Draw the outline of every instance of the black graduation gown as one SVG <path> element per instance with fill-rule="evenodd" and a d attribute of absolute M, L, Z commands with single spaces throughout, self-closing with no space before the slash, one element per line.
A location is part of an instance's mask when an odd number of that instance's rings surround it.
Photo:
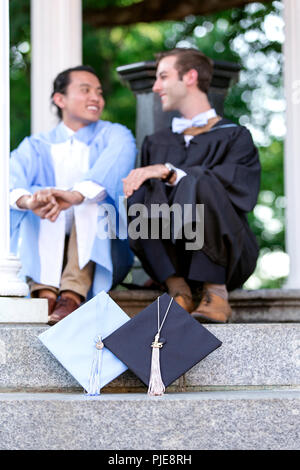
<path fill-rule="evenodd" d="M 138 202 L 145 204 L 149 211 L 151 204 L 173 203 L 184 204 L 204 204 L 204 244 L 202 250 L 213 262 L 226 268 L 226 282 L 228 291 L 242 286 L 255 269 L 258 253 L 258 246 L 254 235 L 249 227 L 246 214 L 253 209 L 256 203 L 260 184 L 260 165 L 258 152 L 253 143 L 251 135 L 245 127 L 233 125 L 229 120 L 222 119 L 208 132 L 198 135 L 191 139 L 190 144 L 186 147 L 183 135 L 172 133 L 171 129 L 167 128 L 145 138 L 142 148 L 141 166 L 170 162 L 175 166 L 184 170 L 188 174 L 174 187 L 170 188 L 164 183 L 157 179 L 150 179 L 143 184 L 143 199 Z M 139 240 L 131 240 L 131 246 L 134 252 L 143 260 L 140 251 Z"/>

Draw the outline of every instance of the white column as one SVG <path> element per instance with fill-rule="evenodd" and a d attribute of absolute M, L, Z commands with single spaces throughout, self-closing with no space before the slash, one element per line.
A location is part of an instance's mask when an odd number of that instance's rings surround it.
<path fill-rule="evenodd" d="M 285 143 L 284 162 L 285 184 L 285 193 L 287 201 L 286 212 L 286 240 L 287 250 L 290 260 L 290 271 L 288 280 L 285 287 L 290 288 L 300 288 L 300 62 L 299 58 L 300 42 L 300 4 L 299 0 L 284 0 L 285 41 L 284 46 L 284 81 L 286 104 L 286 115 L 287 131 Z"/>
<path fill-rule="evenodd" d="M 31 129 L 33 133 L 49 130 L 57 124 L 57 120 L 55 110 L 50 104 L 50 97 L 52 90 L 53 81 L 58 73 L 70 67 L 76 66 L 82 64 L 82 9 L 81 0 L 31 0 L 31 44 L 32 50 L 31 73 Z"/>
<path fill-rule="evenodd" d="M 0 231 L 0 296 L 26 296 L 28 292 L 28 288 L 26 284 L 18 279 L 17 275 L 21 267 L 19 260 L 14 256 L 10 254 L 10 243 L 9 234 L 10 230 L 9 209 L 9 164 L 10 142 L 10 129 L 9 124 L 10 120 L 9 103 L 9 4 L 9 0 L 2 0 L 0 3 L 0 29 L 1 33 L 0 50 L 0 153 L 0 212 L 1 216 Z"/>

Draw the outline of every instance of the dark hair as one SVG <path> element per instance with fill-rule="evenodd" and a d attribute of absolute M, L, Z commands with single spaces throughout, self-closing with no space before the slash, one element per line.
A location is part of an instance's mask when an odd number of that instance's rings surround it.
<path fill-rule="evenodd" d="M 174 67 L 177 69 L 179 78 L 182 79 L 183 75 L 189 71 L 189 70 L 194 69 L 198 72 L 198 88 L 205 93 L 207 93 L 212 79 L 213 71 L 213 61 L 209 58 L 202 52 L 192 48 L 174 48 L 174 49 L 156 54 L 157 64 L 164 58 L 170 56 L 176 56 L 176 61 Z"/>
<path fill-rule="evenodd" d="M 85 65 L 80 65 L 75 67 L 70 68 L 63 71 L 58 74 L 53 83 L 53 90 L 51 96 L 51 101 L 54 106 L 56 106 L 59 119 L 62 119 L 62 110 L 54 103 L 53 98 L 54 94 L 57 93 L 66 94 L 67 88 L 71 81 L 71 77 L 70 76 L 71 72 L 84 71 L 91 73 L 99 79 L 95 70 L 91 66 Z"/>

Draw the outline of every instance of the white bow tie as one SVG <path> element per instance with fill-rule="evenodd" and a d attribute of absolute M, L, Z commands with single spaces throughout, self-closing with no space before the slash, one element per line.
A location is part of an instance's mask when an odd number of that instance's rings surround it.
<path fill-rule="evenodd" d="M 197 127 L 201 127 L 205 126 L 208 122 L 208 118 L 205 116 L 201 116 L 203 117 L 195 117 L 197 118 L 191 120 L 183 118 L 173 118 L 172 123 L 172 132 L 177 133 L 181 133 L 186 129 L 193 126 Z"/>

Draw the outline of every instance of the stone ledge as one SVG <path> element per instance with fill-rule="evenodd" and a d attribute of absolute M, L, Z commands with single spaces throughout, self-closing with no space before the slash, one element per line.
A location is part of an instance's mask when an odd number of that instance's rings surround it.
<path fill-rule="evenodd" d="M 230 293 L 229 298 L 233 313 L 231 320 L 234 323 L 263 323 L 300 322 L 300 289 L 265 289 L 261 290 L 237 290 Z M 109 294 L 128 315 L 133 316 L 143 309 L 157 298 L 163 292 L 156 290 L 144 290 L 112 290 Z"/>
<path fill-rule="evenodd" d="M 0 323 L 29 323 L 33 324 L 40 323 L 48 323 L 48 301 L 44 299 L 22 298 L 18 297 L 0 297 Z"/>
<path fill-rule="evenodd" d="M 96 397 L 87 397 L 81 394 L 0 394 L 0 450 L 95 450 L 139 450 L 143 449 L 156 450 L 231 450 L 299 450 L 299 435 L 300 391 L 275 391 L 239 392 L 213 392 L 174 394 L 166 394 L 162 397 L 149 397 L 145 394 L 119 395 L 115 394 Z"/>
<path fill-rule="evenodd" d="M 300 387 L 299 352 L 300 324 L 229 324 L 227 325 L 206 325 L 207 329 L 217 336 L 222 341 L 223 345 L 190 370 L 169 389 L 173 391 L 219 389 L 241 389 L 283 387 Z M 0 330 L 0 390 L 27 390 L 44 391 L 79 390 L 80 386 L 43 345 L 37 337 L 41 333 L 48 327 L 44 326 L 16 325 L 1 325 Z M 127 371 L 105 388 L 106 391 L 120 392 L 145 391 L 145 387 L 139 379 L 131 372 Z"/>
<path fill-rule="evenodd" d="M 230 293 L 229 298 L 233 313 L 231 321 L 235 323 L 263 323 L 300 322 L 300 289 L 265 289 L 252 291 L 242 290 L 237 290 Z M 37 324 L 42 323 L 46 324 L 48 320 L 47 313 L 47 301 L 44 299 L 33 299 L 14 297 L 0 297 L 0 323 L 28 323 Z M 135 315 L 156 299 L 163 292 L 155 290 L 114 290 L 109 292 L 110 296 L 116 301 L 125 312 L 131 316 Z"/>

